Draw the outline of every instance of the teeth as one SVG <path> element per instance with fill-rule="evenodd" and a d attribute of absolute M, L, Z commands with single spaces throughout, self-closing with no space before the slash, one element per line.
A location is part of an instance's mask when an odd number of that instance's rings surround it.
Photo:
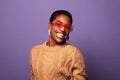
<path fill-rule="evenodd" d="M 59 33 L 57 33 L 57 35 L 59 38 L 63 38 L 65 36 L 63 34 Z"/>

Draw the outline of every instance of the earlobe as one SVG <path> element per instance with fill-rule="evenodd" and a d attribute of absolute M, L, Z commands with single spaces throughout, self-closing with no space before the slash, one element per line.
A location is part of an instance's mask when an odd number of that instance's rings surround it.
<path fill-rule="evenodd" d="M 52 26 L 50 22 L 48 25 L 48 34 L 50 37 L 50 34 Z"/>
<path fill-rule="evenodd" d="M 49 37 L 50 36 L 50 32 L 51 30 L 49 28 L 48 33 Z"/>

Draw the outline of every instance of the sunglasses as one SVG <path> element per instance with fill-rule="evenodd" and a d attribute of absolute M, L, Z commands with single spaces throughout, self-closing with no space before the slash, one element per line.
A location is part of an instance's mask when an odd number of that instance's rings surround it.
<path fill-rule="evenodd" d="M 73 26 L 68 24 L 62 24 L 64 23 L 58 20 L 56 20 L 50 23 L 53 24 L 55 27 L 59 29 L 64 28 L 66 30 L 64 31 L 71 32 L 73 30 Z"/>

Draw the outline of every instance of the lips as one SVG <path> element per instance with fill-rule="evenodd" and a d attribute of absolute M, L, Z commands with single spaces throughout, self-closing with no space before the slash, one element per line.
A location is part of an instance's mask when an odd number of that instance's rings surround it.
<path fill-rule="evenodd" d="M 58 33 L 56 34 L 58 38 L 64 38 L 65 36 L 66 35 L 62 33 Z"/>

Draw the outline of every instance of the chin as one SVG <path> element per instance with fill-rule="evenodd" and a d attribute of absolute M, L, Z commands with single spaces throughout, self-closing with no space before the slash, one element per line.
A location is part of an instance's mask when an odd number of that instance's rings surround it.
<path fill-rule="evenodd" d="M 56 40 L 56 43 L 59 44 L 65 44 L 66 42 L 66 40 Z"/>

